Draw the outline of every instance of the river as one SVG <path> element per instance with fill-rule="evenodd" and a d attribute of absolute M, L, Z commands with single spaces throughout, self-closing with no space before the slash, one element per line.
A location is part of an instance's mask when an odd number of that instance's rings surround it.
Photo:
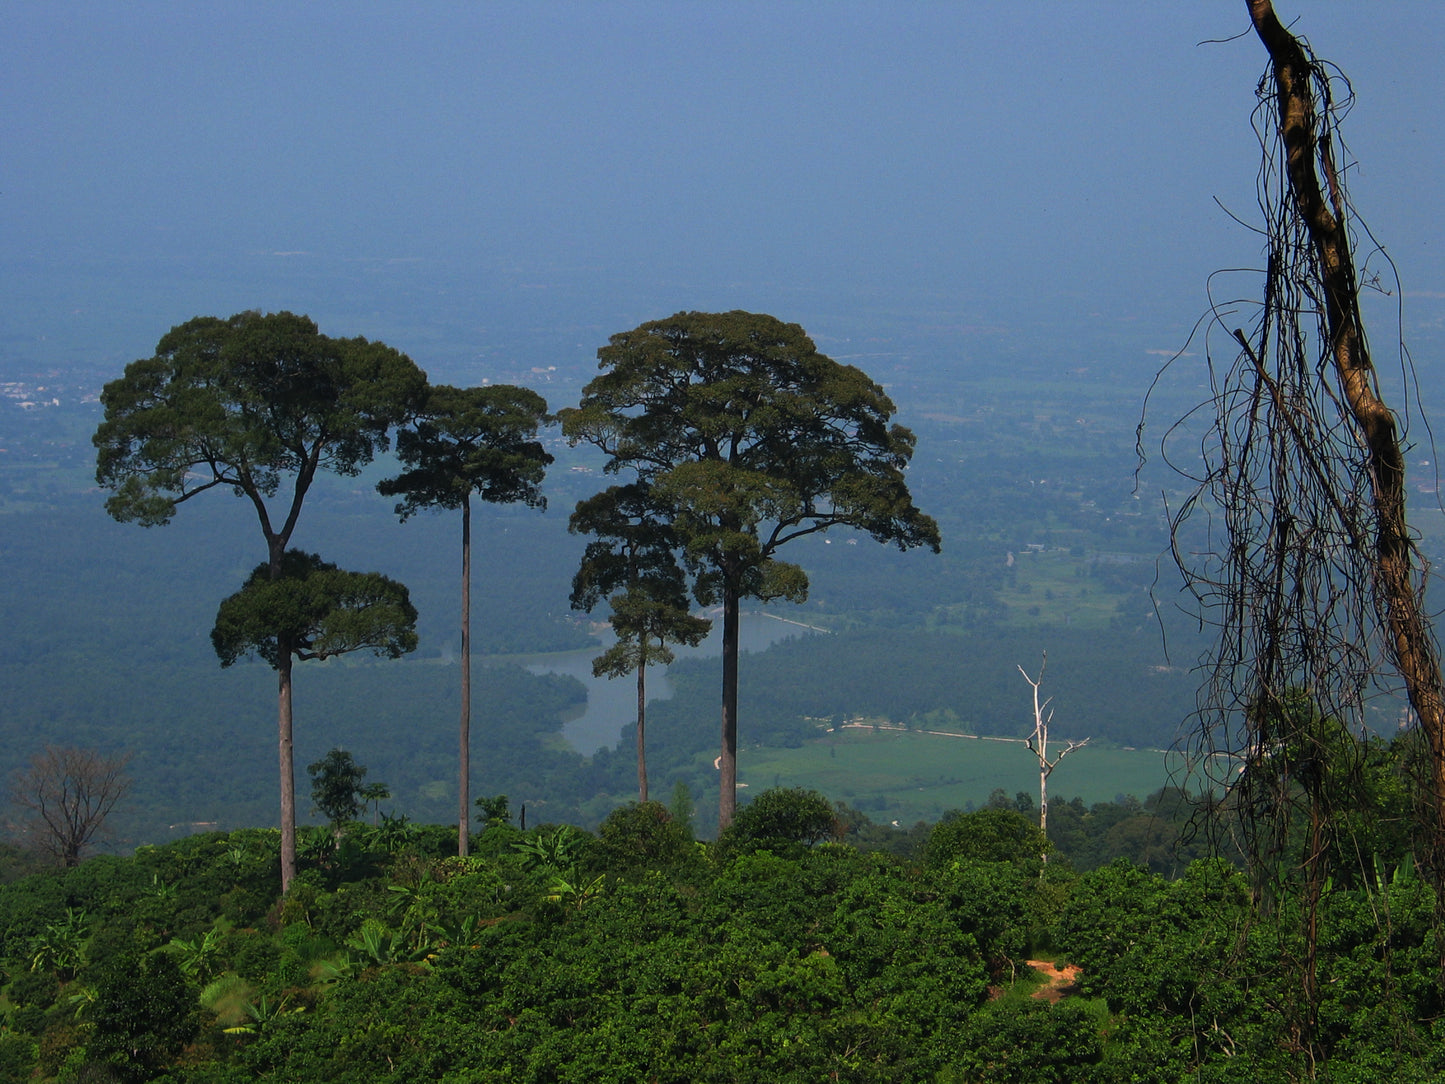
<path fill-rule="evenodd" d="M 619 741 L 622 728 L 636 720 L 636 675 L 611 679 L 593 677 L 592 660 L 606 648 L 601 646 L 577 651 L 522 657 L 515 660 L 535 674 L 552 673 L 576 677 L 587 688 L 587 703 L 581 714 L 565 723 L 562 734 L 577 751 L 589 755 L 599 748 L 614 746 Z M 740 650 L 761 652 L 774 642 L 815 631 L 812 627 L 780 617 L 761 613 L 749 613 L 741 615 L 739 632 Z M 721 621 L 718 617 L 709 636 L 698 648 L 674 648 L 677 659 L 717 656 L 721 654 Z M 649 701 L 669 698 L 673 694 L 664 667 L 649 667 L 647 690 Z"/>

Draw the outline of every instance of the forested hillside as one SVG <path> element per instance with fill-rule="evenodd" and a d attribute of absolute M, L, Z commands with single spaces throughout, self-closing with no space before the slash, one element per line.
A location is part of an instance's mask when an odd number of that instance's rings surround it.
<path fill-rule="evenodd" d="M 470 858 L 456 858 L 454 831 L 386 822 L 306 835 L 299 880 L 279 903 L 277 833 L 263 830 L 201 835 L 124 858 L 96 857 L 73 870 L 25 876 L 0 888 L 9 1027 L 0 1036 L 0 1080 L 160 1080 L 176 1082 L 653 1080 L 675 1082 L 980 1081 L 1076 1084 L 1089 1081 L 1430 1080 L 1445 1072 L 1435 1021 L 1441 1012 L 1431 889 L 1383 852 L 1378 883 L 1340 883 L 1318 910 L 1318 1004 L 1303 1003 L 1297 895 L 1257 908 L 1246 876 L 1222 860 L 1197 861 L 1172 880 L 1124 861 L 1079 874 L 1056 852 L 1041 866 L 1042 841 L 1029 819 L 1002 806 L 950 818 L 909 844 L 798 790 L 762 794 L 715 845 L 694 842 L 688 824 L 657 803 L 617 808 L 594 834 L 555 824 L 519 831 L 496 807 Z"/>
<path fill-rule="evenodd" d="M 1129 428 L 1105 398 L 1082 400 L 1074 383 L 1050 384 L 1024 366 L 1028 378 L 992 389 L 986 417 L 1030 432 L 1037 452 L 998 455 L 978 413 L 958 414 L 952 385 L 911 374 L 905 387 L 918 415 L 919 453 L 910 476 L 920 505 L 937 516 L 945 542 L 941 555 L 900 554 L 838 532 L 793 544 L 812 582 L 807 604 L 776 606 L 778 615 L 836 631 L 789 641 L 743 660 L 741 778 L 755 787 L 775 780 L 748 778 L 749 747 L 791 747 L 818 736 L 823 719 L 861 716 L 915 726 L 924 717 L 984 735 L 1021 736 L 1028 724 L 1027 689 L 1015 669 L 1048 650 L 1063 734 L 1142 748 L 1167 748 L 1192 705 L 1188 672 L 1198 651 L 1187 628 L 1175 628 L 1166 647 L 1149 593 L 1163 536 L 1130 493 Z M 129 752 L 135 788 L 115 818 L 112 846 L 166 840 L 198 823 L 228 828 L 271 823 L 274 813 L 268 668 L 254 662 L 221 672 L 208 639 L 218 605 L 255 568 L 258 544 L 248 508 L 222 494 L 163 528 L 144 530 L 108 521 L 90 479 L 97 408 L 66 387 L 60 406 L 41 414 L 0 402 L 7 429 L 0 551 L 12 573 L 0 587 L 10 649 L 0 663 L 8 711 L 34 743 L 8 743 L 0 767 L 11 772 L 47 741 Z M 612 736 L 613 751 L 578 756 L 559 735 L 586 692 L 575 684 L 509 667 L 504 656 L 599 646 L 585 617 L 566 604 L 584 540 L 566 533 L 566 512 L 601 483 L 596 464 L 552 436 L 558 463 L 547 477 L 548 512 L 492 506 L 478 512 L 474 529 L 473 650 L 494 660 L 476 674 L 473 791 L 510 794 L 553 817 L 592 825 L 635 792 L 627 732 Z M 300 522 L 298 538 L 347 567 L 378 569 L 406 584 L 418 609 L 419 651 L 402 662 L 344 659 L 297 667 L 297 755 L 303 765 L 341 744 L 393 790 L 390 810 L 427 822 L 444 821 L 455 798 L 457 524 L 448 516 L 422 514 L 401 525 L 372 487 L 391 467 L 379 463 L 358 479 L 319 481 Z M 685 780 L 699 798 L 715 789 L 717 693 L 715 664 L 698 659 L 674 667 L 674 698 L 652 703 L 658 794 Z M 928 816 L 1029 785 L 1026 753 L 1016 771 L 926 805 Z M 917 816 L 864 782 L 876 815 Z M 1104 791 L 1143 798 L 1169 775 L 1163 760 L 1149 786 L 1119 785 Z M 1063 414 L 1065 400 L 1090 434 L 1083 446 Z M 1173 621 L 1167 592 L 1159 610 Z"/>

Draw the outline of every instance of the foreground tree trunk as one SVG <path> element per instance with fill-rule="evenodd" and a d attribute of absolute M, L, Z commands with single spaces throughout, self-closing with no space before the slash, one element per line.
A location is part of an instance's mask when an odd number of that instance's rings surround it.
<path fill-rule="evenodd" d="M 647 664 L 647 655 L 645 647 L 640 656 L 637 672 L 637 722 L 636 745 L 638 783 L 639 789 L 639 803 L 648 802 L 648 783 L 645 759 L 645 720 L 646 698 L 645 676 Z"/>
<path fill-rule="evenodd" d="M 1375 371 L 1367 348 L 1358 302 L 1358 284 L 1331 145 L 1315 139 L 1316 104 L 1311 87 L 1313 64 L 1298 40 L 1282 26 L 1269 0 L 1247 0 L 1252 22 L 1271 59 L 1291 193 L 1314 246 L 1319 263 L 1324 310 L 1334 370 L 1342 396 L 1356 424 L 1371 481 L 1376 523 L 1373 560 L 1378 579 L 1376 590 L 1390 655 L 1406 686 L 1409 701 L 1428 740 L 1430 755 L 1429 789 L 1433 811 L 1431 861 L 1439 887 L 1445 850 L 1445 704 L 1438 653 L 1430 625 L 1421 607 L 1423 588 L 1418 582 L 1405 512 L 1405 466 L 1394 414 L 1378 396 Z M 1316 169 L 1316 160 L 1324 170 L 1330 194 L 1327 200 Z"/>
<path fill-rule="evenodd" d="M 461 698 L 459 732 L 459 822 L 458 853 L 459 857 L 467 857 L 469 852 L 470 794 L 470 730 L 471 686 L 470 611 L 470 506 L 468 493 L 462 499 L 462 569 L 461 602 Z"/>
<path fill-rule="evenodd" d="M 722 676 L 722 703 L 719 769 L 720 775 L 719 834 L 733 822 L 736 810 L 737 764 L 737 720 L 740 599 L 736 588 L 728 583 L 723 589 Z"/>
<path fill-rule="evenodd" d="M 278 771 L 280 795 L 280 845 L 281 891 L 284 896 L 296 876 L 296 812 L 293 731 L 293 645 L 283 633 L 278 638 L 278 650 L 276 666 L 278 683 Z M 257 498 L 269 552 L 269 575 L 272 580 L 281 579 L 285 549 L 289 531 L 278 534 L 271 531 L 266 511 Z M 291 521 L 299 509 L 299 499 L 293 503 Z"/>
<path fill-rule="evenodd" d="M 293 754 L 292 656 L 288 644 L 278 653 L 278 706 L 281 860 L 281 884 L 283 896 L 289 888 L 296 874 L 296 839 L 295 786 Z"/>

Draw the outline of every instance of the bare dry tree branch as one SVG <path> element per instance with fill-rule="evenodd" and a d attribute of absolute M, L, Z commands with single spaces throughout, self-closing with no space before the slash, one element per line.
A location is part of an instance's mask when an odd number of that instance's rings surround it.
<path fill-rule="evenodd" d="M 1020 664 L 1016 667 L 1032 689 L 1034 726 L 1032 731 L 1026 739 L 1026 745 L 1039 762 L 1040 794 L 1040 831 L 1047 839 L 1047 781 L 1057 766 L 1067 755 L 1089 743 L 1091 738 L 1068 741 L 1066 748 L 1051 760 L 1048 755 L 1049 729 L 1054 713 L 1051 708 L 1052 696 L 1040 702 L 1040 691 L 1048 657 L 1044 651 L 1037 678 L 1031 677 Z M 1047 853 L 1042 860 L 1047 863 Z"/>
<path fill-rule="evenodd" d="M 37 849 L 68 867 L 78 865 L 86 848 L 95 841 L 115 807 L 129 791 L 130 781 L 124 770 L 130 759 L 128 755 L 105 755 L 90 749 L 49 746 L 32 758 L 28 768 L 16 773 L 11 782 L 11 802 L 20 814 L 19 827 L 24 837 Z"/>

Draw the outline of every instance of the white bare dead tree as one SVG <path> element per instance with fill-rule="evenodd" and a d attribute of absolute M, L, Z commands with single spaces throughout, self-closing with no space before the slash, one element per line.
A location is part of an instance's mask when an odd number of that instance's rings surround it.
<path fill-rule="evenodd" d="M 1033 730 L 1025 743 L 1038 760 L 1040 797 L 1039 806 L 1039 825 L 1042 834 L 1047 838 L 1047 781 L 1052 772 L 1066 756 L 1089 743 L 1090 737 L 1077 741 L 1069 740 L 1066 747 L 1050 760 L 1048 751 L 1049 741 L 1049 727 L 1053 718 L 1052 697 L 1040 701 L 1040 690 L 1046 666 L 1047 655 L 1044 651 L 1037 678 L 1030 677 L 1020 664 L 1018 670 L 1032 688 L 1034 724 Z"/>

